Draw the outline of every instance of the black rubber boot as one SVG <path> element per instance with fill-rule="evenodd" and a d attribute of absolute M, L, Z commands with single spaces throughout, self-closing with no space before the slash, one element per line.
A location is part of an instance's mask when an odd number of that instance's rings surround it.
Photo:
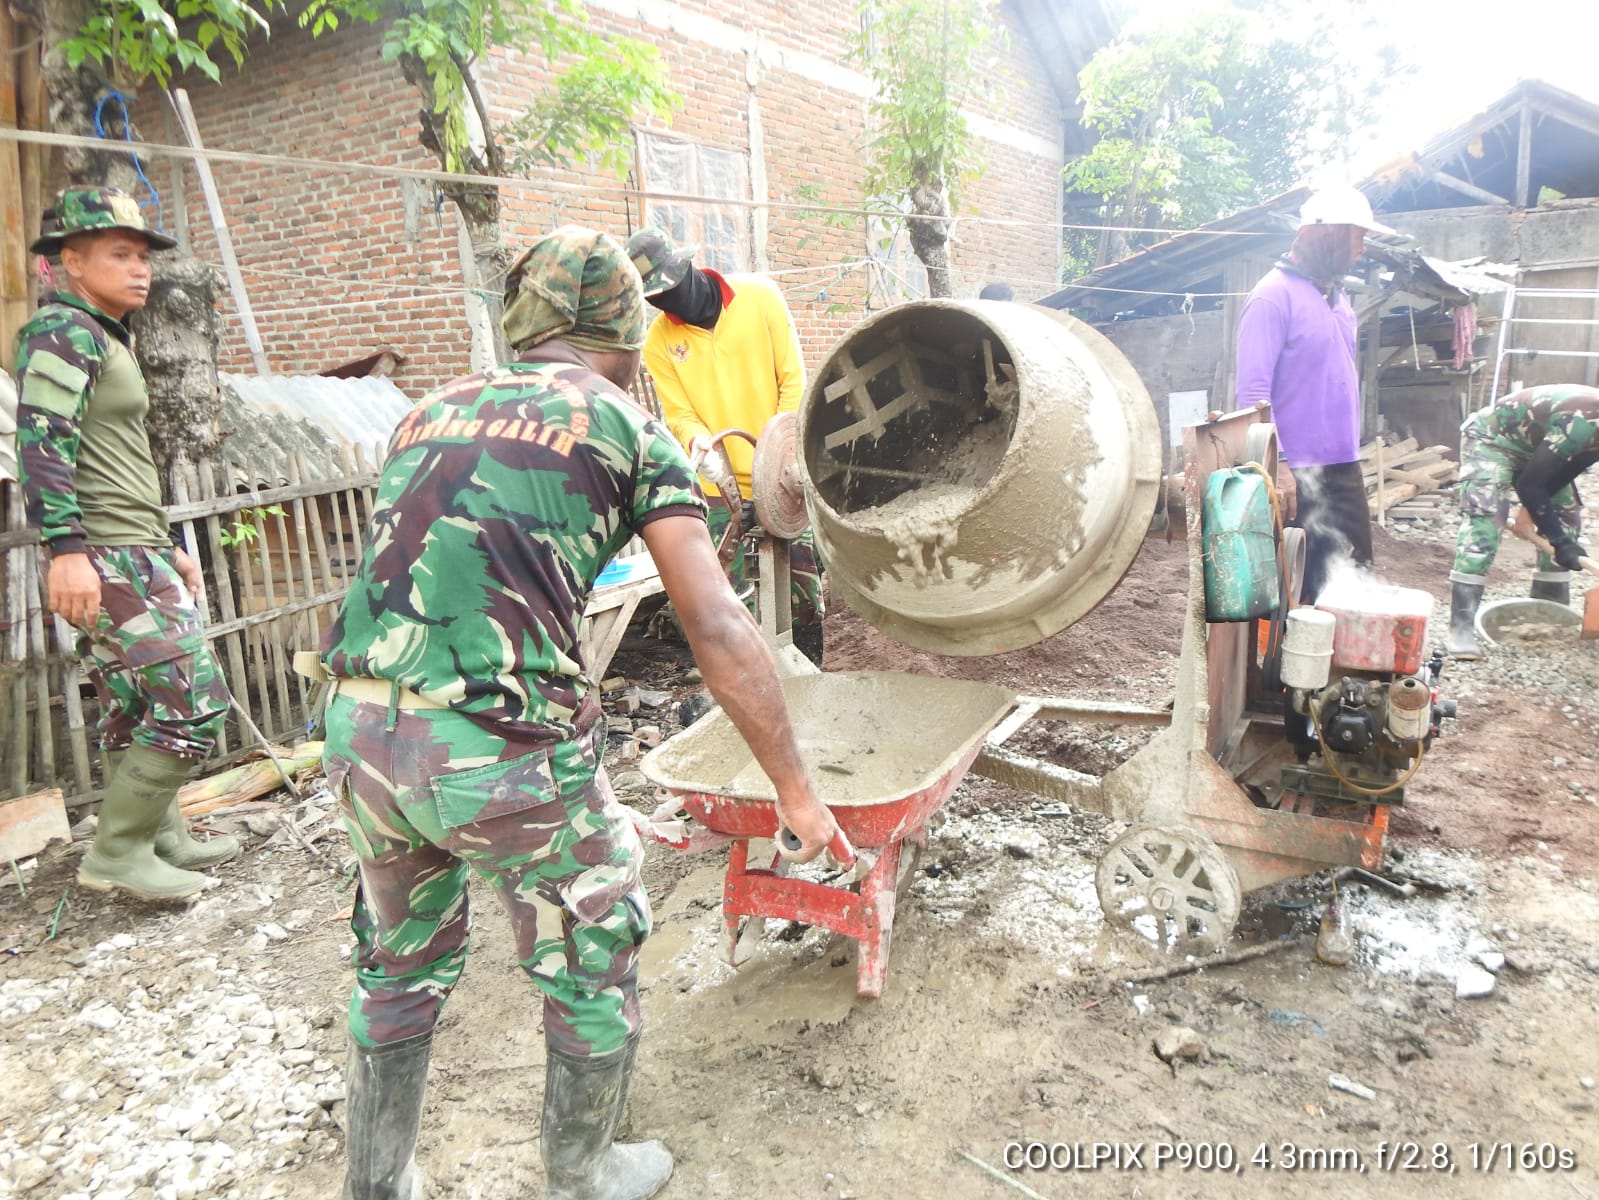
<path fill-rule="evenodd" d="M 1558 580 L 1539 579 L 1535 577 L 1530 585 L 1529 596 L 1535 599 L 1549 600 L 1569 607 L 1571 599 L 1571 587 L 1569 578 Z"/>
<path fill-rule="evenodd" d="M 580 1058 L 549 1049 L 540 1146 L 548 1181 L 547 1200 L 643 1200 L 656 1195 L 672 1176 L 673 1160 L 660 1141 L 616 1145 L 612 1142 L 625 1105 L 638 1043 L 636 1034 L 622 1050 L 603 1056 Z"/>
<path fill-rule="evenodd" d="M 1451 579 L 1451 608 L 1447 650 L 1452 658 L 1468 661 L 1480 658 L 1480 651 L 1475 634 L 1475 618 L 1485 590 L 1485 582 L 1471 583 Z"/>
<path fill-rule="evenodd" d="M 348 1164 L 342 1200 L 421 1200 L 422 1179 L 413 1157 L 422 1111 L 432 1038 L 430 1033 L 368 1049 L 351 1042 L 347 1062 L 346 1085 L 346 1139 Z"/>

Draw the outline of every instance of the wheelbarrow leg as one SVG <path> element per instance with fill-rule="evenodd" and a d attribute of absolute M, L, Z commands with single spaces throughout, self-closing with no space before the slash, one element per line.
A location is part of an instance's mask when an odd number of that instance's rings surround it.
<path fill-rule="evenodd" d="M 902 843 L 896 840 L 883 847 L 874 866 L 862 881 L 859 893 L 862 931 L 858 939 L 857 995 L 864 998 L 879 998 L 885 985 L 890 952 Z"/>

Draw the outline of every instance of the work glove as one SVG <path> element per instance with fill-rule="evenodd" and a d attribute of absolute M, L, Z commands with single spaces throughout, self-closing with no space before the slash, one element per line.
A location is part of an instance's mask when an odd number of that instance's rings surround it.
<path fill-rule="evenodd" d="M 1553 544 L 1553 556 L 1557 565 L 1566 570 L 1576 571 L 1582 569 L 1582 559 L 1589 556 L 1585 548 L 1568 536 Z"/>

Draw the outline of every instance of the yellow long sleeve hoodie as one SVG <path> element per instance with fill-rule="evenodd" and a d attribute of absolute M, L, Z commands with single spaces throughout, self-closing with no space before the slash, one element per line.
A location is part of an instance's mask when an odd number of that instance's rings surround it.
<path fill-rule="evenodd" d="M 685 448 L 696 435 L 708 436 L 734 426 L 756 435 L 773 414 L 796 410 L 804 389 L 805 374 L 796 331 L 786 303 L 776 285 L 762 276 L 736 275 L 725 278 L 715 270 L 702 269 L 722 290 L 723 310 L 715 326 L 707 331 L 663 312 L 658 315 L 648 331 L 642 357 L 653 379 L 667 425 Z M 740 438 L 724 442 L 744 498 L 751 496 L 752 447 Z"/>

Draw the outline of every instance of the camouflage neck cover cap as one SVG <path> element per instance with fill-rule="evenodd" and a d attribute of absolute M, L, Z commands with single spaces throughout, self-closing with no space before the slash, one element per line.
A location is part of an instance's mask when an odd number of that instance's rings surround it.
<path fill-rule="evenodd" d="M 66 239 L 76 234 L 118 229 L 143 236 L 153 250 L 171 249 L 177 244 L 171 237 L 148 228 L 137 201 L 122 190 L 106 186 L 89 188 L 70 188 L 60 192 L 56 202 L 45 214 L 41 235 L 30 244 L 30 253 L 54 254 Z"/>
<path fill-rule="evenodd" d="M 515 261 L 507 276 L 502 327 L 510 346 L 521 352 L 557 336 L 578 349 L 607 351 L 640 349 L 645 341 L 645 318 L 640 277 L 620 244 L 607 234 L 569 224 L 539 238 Z"/>

